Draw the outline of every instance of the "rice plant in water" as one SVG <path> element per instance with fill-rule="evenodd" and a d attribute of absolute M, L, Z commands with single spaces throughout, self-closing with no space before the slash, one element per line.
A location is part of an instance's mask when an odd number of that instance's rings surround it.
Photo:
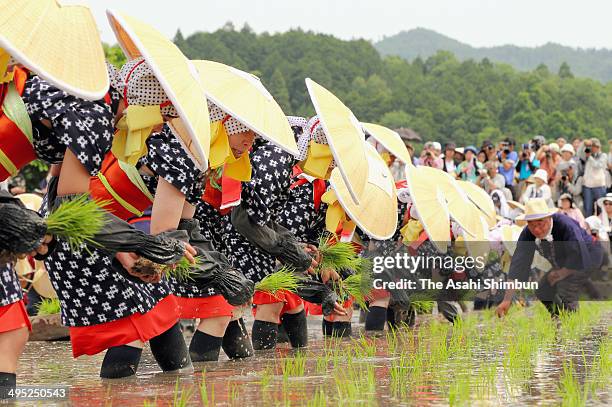
<path fill-rule="evenodd" d="M 175 386 L 174 394 L 173 399 L 173 407 L 186 407 L 189 403 L 192 397 L 194 392 L 194 387 L 190 386 L 186 388 L 185 386 L 179 389 L 179 380 L 178 377 Z"/>
<path fill-rule="evenodd" d="M 104 227 L 105 221 L 105 213 L 103 208 L 109 203 L 105 201 L 92 201 L 86 193 L 71 200 L 64 202 L 48 215 L 45 221 L 47 226 L 47 233 L 58 237 L 68 242 L 72 251 L 77 251 L 84 244 L 89 244 L 93 246 L 99 246 L 99 244 L 93 240 L 95 236 Z"/>
<path fill-rule="evenodd" d="M 199 388 L 202 405 L 207 406 L 211 405 L 215 406 L 215 384 L 212 382 L 210 396 L 209 396 L 207 387 L 206 374 L 206 370 L 204 369 L 201 374 L 202 379 Z"/>
<path fill-rule="evenodd" d="M 56 314 L 60 312 L 60 303 L 58 298 L 50 299 L 44 298 L 37 306 L 37 316 L 43 316 Z"/>
<path fill-rule="evenodd" d="M 282 291 L 296 292 L 299 285 L 300 278 L 288 267 L 282 267 L 281 269 L 265 277 L 255 285 L 255 290 L 267 293 L 275 296 L 277 292 Z"/>

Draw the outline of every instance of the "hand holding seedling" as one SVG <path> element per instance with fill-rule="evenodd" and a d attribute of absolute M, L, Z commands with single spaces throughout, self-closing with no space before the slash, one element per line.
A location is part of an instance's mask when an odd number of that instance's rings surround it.
<path fill-rule="evenodd" d="M 312 261 L 310 266 L 306 271 L 307 274 L 316 275 L 317 271 L 316 270 L 319 264 L 321 258 L 321 254 L 319 250 L 313 245 L 307 243 L 304 247 L 304 251 L 313 257 Z"/>
<path fill-rule="evenodd" d="M 197 255 L 197 251 L 194 247 L 187 243 L 185 243 L 185 248 L 184 257 L 188 260 L 190 264 L 194 264 L 196 263 L 195 256 Z"/>
<path fill-rule="evenodd" d="M 333 280 L 331 281 L 336 281 L 340 280 L 340 276 L 336 271 L 331 268 L 325 268 L 320 271 L 321 280 L 325 285 L 328 281 Z"/>
<path fill-rule="evenodd" d="M 49 249 L 48 245 L 52 242 L 53 238 L 53 236 L 49 234 L 46 234 L 42 240 L 40 245 L 34 250 L 28 253 L 23 253 L 16 256 L 20 259 L 25 259 L 27 256 L 34 257 L 37 255 L 41 255 L 43 256 L 47 254 Z"/>
<path fill-rule="evenodd" d="M 333 313 L 339 316 L 344 316 L 348 315 L 346 310 L 344 308 L 341 303 L 336 302 L 334 305 L 334 308 Z"/>
<path fill-rule="evenodd" d="M 511 306 L 512 306 L 512 302 L 513 301 L 504 299 L 497 307 L 495 313 L 496 311 L 496 315 L 500 318 L 504 317 L 508 312 Z"/>
<path fill-rule="evenodd" d="M 131 275 L 140 279 L 145 282 L 150 283 L 156 283 L 160 281 L 162 277 L 162 273 L 161 270 L 157 271 L 153 274 L 146 274 L 139 271 L 136 271 L 134 267 L 140 258 L 136 253 L 118 252 L 115 257 L 121 263 L 125 270 Z"/>

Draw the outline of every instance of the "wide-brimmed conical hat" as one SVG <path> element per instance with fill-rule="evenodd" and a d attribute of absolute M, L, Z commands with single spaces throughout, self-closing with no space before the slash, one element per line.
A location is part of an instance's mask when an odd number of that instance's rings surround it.
<path fill-rule="evenodd" d="M 366 131 L 387 150 L 405 164 L 412 164 L 411 158 L 408 150 L 400 135 L 396 132 L 384 126 L 371 123 L 362 123 Z"/>
<path fill-rule="evenodd" d="M 43 198 L 38 195 L 30 193 L 20 194 L 15 196 L 29 209 L 35 211 L 39 211 L 43 201 Z"/>
<path fill-rule="evenodd" d="M 465 245 L 470 256 L 475 257 L 481 257 L 485 259 L 485 261 L 491 249 L 491 245 L 488 239 L 489 226 L 486 217 L 478 211 L 477 217 L 479 226 L 475 234 L 471 235 L 464 233 Z"/>
<path fill-rule="evenodd" d="M 186 150 L 193 157 L 196 164 L 200 170 L 206 170 L 210 146 L 210 123 L 207 103 L 203 88 L 200 82 L 200 75 L 195 67 L 171 41 L 154 28 L 130 16 L 108 9 L 107 16 L 119 43 L 124 52 L 129 59 L 142 57 L 151 68 L 179 115 L 181 119 L 173 119 L 168 123 L 182 142 Z"/>
<path fill-rule="evenodd" d="M 37 260 L 36 265 L 36 270 L 34 276 L 32 280 L 32 286 L 41 297 L 52 299 L 54 298 L 58 298 L 57 294 L 53 287 L 51 282 L 47 271 L 45 268 L 43 263 Z"/>
<path fill-rule="evenodd" d="M 253 131 L 289 153 L 297 156 L 298 150 L 293 132 L 282 109 L 261 82 L 259 78 L 251 74 L 221 63 L 210 61 L 198 60 L 193 62 L 200 74 L 200 79 L 206 95 L 213 103 Z"/>
<path fill-rule="evenodd" d="M 422 169 L 422 167 L 406 166 L 406 175 L 407 185 L 413 205 L 415 206 L 419 216 L 419 220 L 422 224 L 430 240 L 441 253 L 446 253 L 448 244 L 450 243 L 450 213 L 444 196 L 441 190 L 435 186 Z"/>
<path fill-rule="evenodd" d="M 347 107 L 334 95 L 326 89 L 307 77 L 306 82 L 308 91 L 324 131 L 336 165 L 347 186 L 350 194 L 356 204 L 360 205 L 359 198 L 365 190 L 368 177 L 368 162 L 365 151 L 365 136 L 361 124 L 355 117 L 351 110 Z"/>
<path fill-rule="evenodd" d="M 358 227 L 372 238 L 378 240 L 385 240 L 391 238 L 397 229 L 397 194 L 393 177 L 389 169 L 384 161 L 372 146 L 366 143 L 366 154 L 368 166 L 368 176 L 366 186 L 363 193 L 359 197 L 359 205 L 355 204 L 344 180 L 337 168 L 333 168 L 330 179 L 330 184 L 346 214 Z"/>
<path fill-rule="evenodd" d="M 514 255 L 516 248 L 518 239 L 523 229 L 522 227 L 515 225 L 503 225 L 500 229 L 502 236 L 502 241 L 504 246 L 511 256 Z"/>
<path fill-rule="evenodd" d="M 90 10 L 87 6 L 54 0 L 0 0 L 0 54 L 2 48 L 18 62 L 37 74 L 55 86 L 73 95 L 90 100 L 102 99 L 109 89 L 109 79 L 103 50 L 97 26 Z"/>
<path fill-rule="evenodd" d="M 456 180 L 447 173 L 441 170 L 432 167 L 422 166 L 418 168 L 429 180 L 430 188 L 438 188 L 442 193 L 446 201 L 449 213 L 452 219 L 469 235 L 473 237 L 479 234 L 482 228 L 480 215 L 480 211 L 470 200 L 465 193 L 459 186 Z"/>
<path fill-rule="evenodd" d="M 484 214 L 490 228 L 496 225 L 496 213 L 494 204 L 491 198 L 484 189 L 468 181 L 457 180 L 457 182 L 469 198 Z"/>

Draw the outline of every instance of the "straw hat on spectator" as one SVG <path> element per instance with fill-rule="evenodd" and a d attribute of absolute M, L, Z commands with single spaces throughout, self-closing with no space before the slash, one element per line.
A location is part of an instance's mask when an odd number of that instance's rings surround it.
<path fill-rule="evenodd" d="M 549 149 L 552 151 L 557 153 L 558 155 L 560 152 L 560 148 L 558 144 L 554 142 L 549 144 Z"/>
<path fill-rule="evenodd" d="M 528 201 L 525 205 L 525 210 L 524 214 L 520 215 L 516 218 L 517 220 L 528 221 L 533 221 L 543 219 L 549 217 L 558 212 L 558 208 L 549 208 L 545 200 L 541 198 L 536 198 Z"/>

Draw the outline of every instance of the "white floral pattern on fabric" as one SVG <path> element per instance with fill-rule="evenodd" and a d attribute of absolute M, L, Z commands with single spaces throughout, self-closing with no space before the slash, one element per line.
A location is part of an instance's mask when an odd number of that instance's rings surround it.
<path fill-rule="evenodd" d="M 163 88 L 153 71 L 143 58 L 137 58 L 126 63 L 111 79 L 111 86 L 118 90 L 121 94 L 126 96 L 128 105 L 152 106 L 166 104 L 168 105 L 161 107 L 161 114 L 167 116 L 178 117 L 177 113 L 170 101 Z"/>
<path fill-rule="evenodd" d="M 152 309 L 157 303 L 171 293 L 165 281 L 155 284 L 141 284 L 128 280 L 113 269 L 111 258 L 102 251 L 88 246 L 89 254 L 84 246 L 77 252 L 72 252 L 66 242 L 59 240 L 57 248 L 45 261 L 49 276 L 60 301 L 62 324 L 69 327 L 90 326 L 113 321 L 138 313 L 144 314 Z"/>
<path fill-rule="evenodd" d="M 240 133 L 249 131 L 250 129 L 243 124 L 237 119 L 227 113 L 222 109 L 211 101 L 207 100 L 210 118 L 211 123 L 216 121 L 225 120 L 223 125 L 228 135 L 232 135 Z"/>
<path fill-rule="evenodd" d="M 22 290 L 16 273 L 11 265 L 7 264 L 0 266 L 0 307 L 7 306 L 16 302 L 17 302 L 23 298 Z"/>
<path fill-rule="evenodd" d="M 251 154 L 253 172 L 251 181 L 242 185 L 242 204 L 253 221 L 261 225 L 267 224 L 271 220 L 277 220 L 280 212 L 285 206 L 289 198 L 292 168 L 295 162 L 293 157 L 288 153 L 268 142 L 261 140 L 256 143 Z M 223 216 L 208 204 L 200 203 L 197 208 L 196 217 L 200 222 L 203 235 L 212 241 L 214 247 L 227 257 L 231 265 L 239 270 L 248 278 L 257 282 L 274 271 L 276 264 L 276 259 L 255 247 L 235 229 L 231 223 L 229 215 Z"/>
<path fill-rule="evenodd" d="M 34 75 L 28 78 L 22 97 L 33 125 L 33 140 L 35 149 L 39 158 L 50 163 L 60 163 L 63 159 L 67 147 L 70 149 L 91 175 L 96 175 L 104 157 L 111 147 L 114 129 L 113 122 L 114 116 L 113 111 L 118 104 L 120 98 L 118 93 L 110 91 L 111 105 L 106 104 L 105 100 L 95 101 L 88 101 L 72 96 Z M 45 127 L 40 121 L 44 119 L 51 122 L 52 130 Z"/>
<path fill-rule="evenodd" d="M 318 239 L 325 231 L 325 217 L 327 208 L 327 204 L 321 202 L 318 211 L 315 209 L 314 194 L 314 188 L 312 183 L 307 182 L 291 189 L 289 199 L 280 213 L 277 219 L 277 223 L 292 232 L 298 240 L 304 243 L 318 244 Z M 297 178 L 293 178 L 293 182 L 297 181 Z"/>
<path fill-rule="evenodd" d="M 171 184 L 184 195 L 189 203 L 195 205 L 200 201 L 203 193 L 204 184 L 201 178 L 202 174 L 195 165 L 183 148 L 180 142 L 174 135 L 168 126 L 164 125 L 161 132 L 151 135 L 147 140 L 148 154 L 140 159 L 139 165 L 146 165 L 156 176 L 141 175 L 152 195 L 154 195 L 157 188 L 158 177 L 161 177 Z"/>

